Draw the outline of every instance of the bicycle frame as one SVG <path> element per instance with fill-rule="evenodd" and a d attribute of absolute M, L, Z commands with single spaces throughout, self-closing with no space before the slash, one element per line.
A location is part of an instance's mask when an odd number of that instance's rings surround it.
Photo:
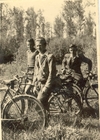
<path fill-rule="evenodd" d="M 1 88 L 0 91 L 2 91 L 6 90 L 6 92 L 1 103 L 1 110 L 3 110 L 4 106 L 3 105 L 5 104 L 5 107 L 8 102 L 7 101 L 6 105 L 5 102 L 7 95 L 11 98 L 10 99 L 20 112 L 21 112 L 21 111 L 18 105 L 14 102 L 13 98 L 13 94 L 12 96 L 11 92 L 15 93 L 17 92 L 9 87 L 11 86 L 9 86 L 5 88 Z M 2 113 L 1 111 L 1 115 L 2 117 Z"/>
<path fill-rule="evenodd" d="M 89 76 L 89 74 L 86 80 L 85 84 L 83 88 L 81 88 L 76 84 L 73 83 L 73 87 L 74 85 L 79 91 L 83 101 L 84 99 L 85 101 L 85 95 L 90 87 L 95 91 L 98 96 L 97 90 L 96 92 L 95 88 L 98 88 L 98 84 L 95 84 L 91 82 L 92 76 Z"/>
<path fill-rule="evenodd" d="M 5 94 L 1 102 L 1 107 L 3 110 L 3 106 L 5 103 L 6 97 L 9 96 L 10 97 L 10 101 L 11 99 L 14 105 L 15 103 L 15 105 L 18 109 L 19 110 L 21 111 L 17 104 L 14 102 L 12 93 L 16 95 L 16 92 L 18 96 L 18 94 L 22 94 L 25 93 L 25 89 L 27 85 L 31 85 L 27 83 L 28 77 L 26 72 L 24 75 L 25 76 L 18 77 L 17 75 L 13 80 L 13 86 L 10 84 L 6 85 L 8 84 L 4 84 L 7 86 L 3 88 L 0 88 L 0 91 L 5 91 Z M 16 91 L 14 88 L 14 81 L 18 81 L 18 88 Z M 22 91 L 20 91 L 22 85 L 24 85 L 24 88 L 23 86 Z M 25 79 L 24 83 L 22 83 L 23 78 L 25 78 Z M 12 80 L 11 81 L 12 83 Z"/>
<path fill-rule="evenodd" d="M 25 92 L 25 89 L 27 86 L 28 85 L 32 86 L 31 83 L 26 82 L 31 79 L 28 78 L 28 72 L 28 70 L 25 74 L 23 71 L 24 75 L 25 76 L 18 76 L 14 78 L 20 83 L 18 83 L 18 87 L 17 92 L 21 93 L 22 94 L 23 93 Z M 23 87 L 21 92 L 20 91 L 22 85 L 24 85 L 24 87 Z M 25 81 L 24 82 L 23 84 L 23 77 Z M 29 74 L 29 75 L 33 75 L 31 74 Z"/>

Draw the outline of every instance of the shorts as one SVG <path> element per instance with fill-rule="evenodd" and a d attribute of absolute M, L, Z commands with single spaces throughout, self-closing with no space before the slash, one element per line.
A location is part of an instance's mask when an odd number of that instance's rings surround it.
<path fill-rule="evenodd" d="M 34 67 L 28 67 L 27 72 L 27 76 L 29 80 L 33 80 L 34 71 Z"/>

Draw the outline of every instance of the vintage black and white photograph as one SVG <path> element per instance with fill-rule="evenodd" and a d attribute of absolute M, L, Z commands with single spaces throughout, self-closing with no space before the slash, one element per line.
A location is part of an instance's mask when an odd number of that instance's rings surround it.
<path fill-rule="evenodd" d="M 98 44 L 99 40 L 98 33 L 98 14 L 99 0 L 29 0 L 0 0 L 0 109 L 1 107 L 0 126 L 1 140 L 100 140 L 99 121 L 99 88 L 98 84 L 99 74 L 98 70 L 99 56 L 98 50 L 99 46 Z"/>

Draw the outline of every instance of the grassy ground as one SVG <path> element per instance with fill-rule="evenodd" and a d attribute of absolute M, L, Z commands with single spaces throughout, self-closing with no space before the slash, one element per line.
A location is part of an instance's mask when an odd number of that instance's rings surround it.
<path fill-rule="evenodd" d="M 7 133 L 7 131 L 4 135 L 4 136 L 3 140 L 19 140 L 17 139 L 22 140 L 100 140 L 100 132 L 98 126 L 98 120 L 90 117 L 83 119 L 80 126 L 69 126 L 62 121 L 64 121 L 63 119 L 65 118 L 61 118 L 57 124 L 55 121 L 55 125 L 52 127 L 53 126 L 48 126 L 47 128 L 42 131 L 37 132 L 39 131 L 29 132 L 23 131 L 12 133 L 14 132 Z"/>

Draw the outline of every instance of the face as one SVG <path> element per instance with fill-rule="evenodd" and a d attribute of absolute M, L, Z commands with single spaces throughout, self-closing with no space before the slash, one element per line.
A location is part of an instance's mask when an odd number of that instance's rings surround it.
<path fill-rule="evenodd" d="M 27 42 L 27 48 L 28 50 L 32 50 L 34 47 L 32 43 L 31 42 Z"/>
<path fill-rule="evenodd" d="M 76 53 L 76 50 L 73 48 L 69 48 L 70 55 L 71 53 L 72 55 Z"/>
<path fill-rule="evenodd" d="M 45 46 L 42 42 L 38 40 L 37 42 L 36 40 L 36 49 L 41 53 L 43 53 L 45 50 Z"/>

